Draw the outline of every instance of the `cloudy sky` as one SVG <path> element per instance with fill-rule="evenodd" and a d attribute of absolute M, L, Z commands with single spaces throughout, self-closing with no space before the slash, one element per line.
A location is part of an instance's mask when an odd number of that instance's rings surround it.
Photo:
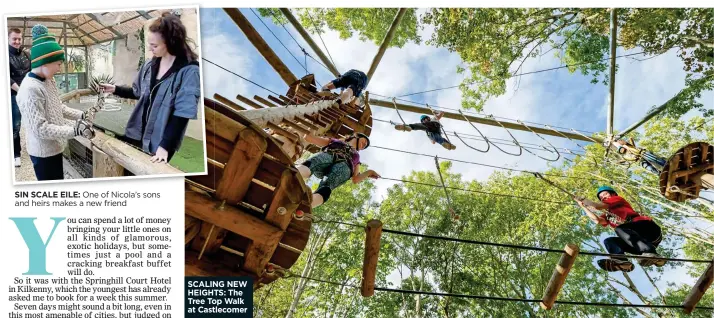
<path fill-rule="evenodd" d="M 508 81 L 508 93 L 486 103 L 484 113 L 509 118 L 592 132 L 605 131 L 608 88 L 602 84 L 592 85 L 589 77 L 570 73 L 564 69 L 520 77 L 517 91 L 515 78 Z M 456 66 L 461 63 L 459 56 L 444 49 L 424 45 L 408 44 L 401 49 L 393 48 L 387 50 L 368 88 L 371 95 L 397 96 L 420 91 L 460 84 L 461 78 L 456 72 Z M 623 129 L 644 116 L 649 107 L 662 104 L 683 88 L 684 73 L 679 59 L 673 51 L 661 56 L 644 61 L 622 58 L 618 60 L 619 70 L 616 77 L 615 108 L 615 129 Z M 287 90 L 285 84 L 222 9 L 204 8 L 200 11 L 203 57 L 274 91 L 284 94 Z M 547 168 L 547 162 L 526 153 L 519 157 L 506 155 L 494 149 L 485 154 L 469 149 L 454 137 L 450 137 L 458 149 L 449 151 L 430 143 L 423 132 L 398 132 L 390 124 L 374 121 L 371 144 L 444 157 L 523 169 L 540 170 Z M 275 52 L 298 78 L 308 73 L 314 73 L 319 83 L 324 84 L 334 78 L 329 72 L 308 57 L 306 72 L 302 65 L 305 60 L 300 48 L 281 26 L 276 26 L 268 19 L 263 19 L 268 29 L 250 9 L 240 9 Z M 322 37 L 339 71 L 344 72 L 350 69 L 367 71 L 378 48 L 374 43 L 360 41 L 355 37 L 341 41 L 336 32 L 325 30 Z M 380 149 L 371 148 L 362 152 L 362 160 L 383 176 L 397 179 L 413 170 L 435 170 L 433 158 L 413 156 Z M 203 66 L 205 97 L 217 93 L 235 100 L 235 94 L 268 96 L 268 92 L 204 61 Z M 460 108 L 461 93 L 457 88 L 419 95 L 404 98 L 450 108 Z M 452 168 L 466 179 L 486 180 L 494 169 L 479 166 L 455 163 Z M 552 55 L 526 62 L 523 71 L 527 72 L 562 65 Z M 477 133 L 466 122 L 442 119 L 447 130 L 473 134 Z M 392 108 L 373 107 L 373 118 L 400 122 L 396 112 Z M 507 139 L 509 135 L 500 127 L 478 126 L 486 136 Z M 512 132 L 520 142 L 543 144 L 539 138 L 527 132 Z M 556 146 L 579 150 L 574 143 L 561 138 L 545 137 Z M 654 291 L 639 270 L 633 273 L 641 289 L 648 293 Z M 379 200 L 393 182 L 379 179 L 375 199 Z M 312 56 L 317 57 L 289 24 L 286 28 Z M 709 92 L 701 98 L 707 108 L 714 108 L 714 92 Z M 666 275 L 665 280 L 680 281 L 686 276 L 682 268 L 679 273 Z M 403 111 L 402 115 L 407 122 L 417 122 L 419 115 Z M 422 39 L 429 39 L 433 30 L 428 27 L 420 31 Z M 484 146 L 482 141 L 466 140 L 475 147 Z M 618 55 L 639 52 L 618 49 Z M 537 152 L 546 157 L 551 157 L 549 153 Z M 279 38 L 282 44 L 271 34 L 269 29 Z M 504 147 L 510 151 L 516 151 L 514 147 Z M 657 284 L 665 288 L 665 281 Z M 320 45 L 319 37 L 314 39 Z"/>

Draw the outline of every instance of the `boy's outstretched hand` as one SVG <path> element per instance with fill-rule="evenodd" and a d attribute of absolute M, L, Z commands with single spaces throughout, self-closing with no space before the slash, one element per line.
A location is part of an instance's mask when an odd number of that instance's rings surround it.
<path fill-rule="evenodd" d="M 380 175 L 373 170 L 368 170 L 367 172 L 367 176 L 370 178 L 377 179 L 381 177 Z"/>

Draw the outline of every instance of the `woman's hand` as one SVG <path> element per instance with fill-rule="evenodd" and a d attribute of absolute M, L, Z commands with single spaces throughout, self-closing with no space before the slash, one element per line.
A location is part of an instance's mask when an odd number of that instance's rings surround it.
<path fill-rule="evenodd" d="M 114 93 L 116 89 L 116 86 L 111 84 L 104 83 L 100 83 L 99 86 L 101 92 L 106 93 Z"/>
<path fill-rule="evenodd" d="M 163 148 L 162 147 L 158 147 L 158 148 L 155 155 L 151 158 L 151 162 L 154 163 L 167 163 L 168 152 Z"/>
<path fill-rule="evenodd" d="M 367 170 L 366 173 L 367 177 L 371 178 L 376 179 L 380 178 L 381 176 L 373 170 Z"/>

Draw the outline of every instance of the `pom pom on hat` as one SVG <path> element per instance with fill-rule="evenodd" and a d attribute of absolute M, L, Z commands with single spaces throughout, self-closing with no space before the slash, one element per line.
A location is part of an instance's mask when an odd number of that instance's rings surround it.
<path fill-rule="evenodd" d="M 34 39 L 41 36 L 46 35 L 48 34 L 48 30 L 47 27 L 41 24 L 38 24 L 32 27 L 32 33 L 33 39 Z"/>

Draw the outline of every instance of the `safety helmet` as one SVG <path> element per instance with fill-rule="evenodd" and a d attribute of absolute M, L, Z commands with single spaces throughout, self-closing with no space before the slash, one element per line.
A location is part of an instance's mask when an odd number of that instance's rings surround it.
<path fill-rule="evenodd" d="M 370 144 L 370 140 L 368 136 L 362 133 L 357 133 L 353 135 L 346 139 L 346 141 L 350 141 L 353 139 L 357 138 L 357 145 L 359 145 L 359 141 L 360 139 L 364 139 L 368 142 L 362 150 L 366 149 L 368 148 Z"/>
<path fill-rule="evenodd" d="M 599 194 L 604 191 L 609 191 L 614 193 L 617 194 L 615 190 L 612 187 L 604 185 L 598 188 L 596 195 L 598 198 L 599 200 Z"/>
<path fill-rule="evenodd" d="M 420 121 L 422 122 L 426 119 L 429 119 L 429 116 L 425 115 L 421 115 L 420 117 Z"/>

